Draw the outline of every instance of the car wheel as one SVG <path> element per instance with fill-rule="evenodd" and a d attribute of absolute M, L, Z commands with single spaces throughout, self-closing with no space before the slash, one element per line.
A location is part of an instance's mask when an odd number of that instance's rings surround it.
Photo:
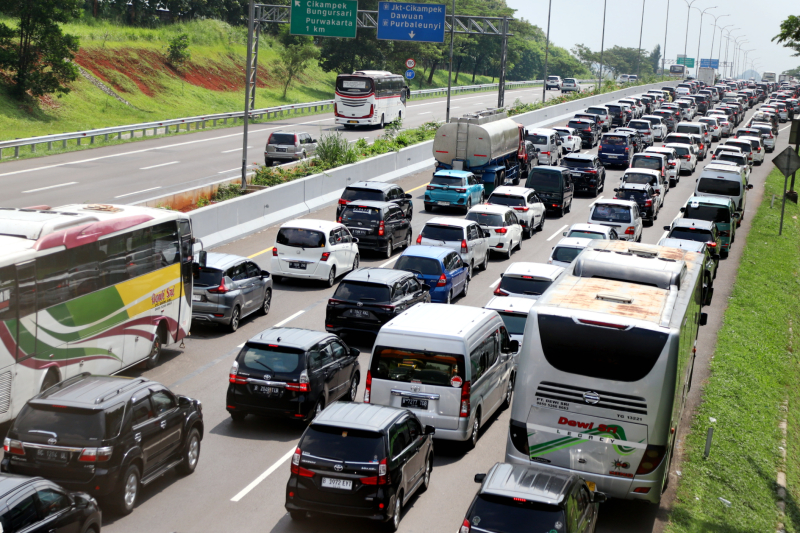
<path fill-rule="evenodd" d="M 150 353 L 145 363 L 146 369 L 152 369 L 157 366 L 161 355 L 163 346 L 162 341 L 162 337 L 164 330 L 162 326 L 159 326 L 152 342 Z"/>
<path fill-rule="evenodd" d="M 115 507 L 118 513 L 125 515 L 130 514 L 136 505 L 140 488 L 140 473 L 137 465 L 130 465 L 120 479 L 118 488 L 114 496 L 113 507 Z"/>
<path fill-rule="evenodd" d="M 468 198 L 466 204 L 464 212 L 465 214 L 468 213 L 472 206 L 472 203 L 471 198 Z"/>
<path fill-rule="evenodd" d="M 513 393 L 513 375 L 509 380 L 503 403 L 501 407 L 504 410 L 510 407 L 511 405 Z"/>
<path fill-rule="evenodd" d="M 238 305 L 233 308 L 231 319 L 229 323 L 228 328 L 231 332 L 235 332 L 238 330 L 240 322 L 240 309 Z"/>
<path fill-rule="evenodd" d="M 353 265 L 352 270 L 353 271 L 354 271 L 358 270 L 360 263 L 359 255 L 357 254 L 356 254 Z"/>
<path fill-rule="evenodd" d="M 433 206 L 429 204 L 424 204 L 424 208 L 425 212 L 431 212 L 433 208 Z"/>
<path fill-rule="evenodd" d="M 641 243 L 642 238 L 642 234 L 640 234 L 638 238 L 636 240 L 637 243 Z"/>
<path fill-rule="evenodd" d="M 545 223 L 546 216 L 546 212 L 542 214 L 542 215 L 540 224 L 538 228 L 538 231 L 543 231 Z"/>
<path fill-rule="evenodd" d="M 389 239 L 387 243 L 387 247 L 385 257 L 386 259 L 390 259 L 393 253 L 393 243 L 392 239 Z"/>
<path fill-rule="evenodd" d="M 531 238 L 532 232 L 528 227 L 524 227 L 526 228 L 523 228 L 523 238 L 527 239 Z"/>
<path fill-rule="evenodd" d="M 356 401 L 357 390 L 359 382 L 359 373 L 355 373 L 351 381 L 350 387 L 347 399 L 352 402 Z"/>
<path fill-rule="evenodd" d="M 448 290 L 447 298 L 445 303 L 449 305 L 450 304 L 452 304 L 453 294 L 451 289 L 449 292 Z"/>
<path fill-rule="evenodd" d="M 182 462 L 178 465 L 177 469 L 178 473 L 185 476 L 192 474 L 195 470 L 199 460 L 200 450 L 200 436 L 199 431 L 194 427 L 190 432 L 188 436 L 183 454 Z"/>
<path fill-rule="evenodd" d="M 403 492 L 399 490 L 395 497 L 395 501 L 391 518 L 386 523 L 385 529 L 390 532 L 395 532 L 398 530 L 400 521 L 401 520 Z"/>
<path fill-rule="evenodd" d="M 309 423 L 315 419 L 324 409 L 324 399 L 320 398 L 310 413 L 307 419 Z"/>
<path fill-rule="evenodd" d="M 465 297 L 467 296 L 469 287 L 469 276 L 468 276 L 464 283 L 464 286 L 462 292 L 462 296 Z"/>
<path fill-rule="evenodd" d="M 418 490 L 419 493 L 425 492 L 429 487 L 432 468 L 432 457 L 430 454 L 426 459 L 424 470 L 423 482 Z"/>
<path fill-rule="evenodd" d="M 485 201 L 485 195 L 482 191 L 480 199 L 480 204 L 483 204 Z"/>
<path fill-rule="evenodd" d="M 467 279 L 471 280 L 473 276 L 474 268 L 474 262 L 471 262 L 468 267 L 468 277 Z"/>
<path fill-rule="evenodd" d="M 489 256 L 489 252 L 487 248 L 487 251 L 484 257 L 484 258 L 481 269 L 482 270 L 484 271 L 488 269 Z"/>
<path fill-rule="evenodd" d="M 720 258 L 725 259 L 727 259 L 729 255 L 729 251 L 721 251 L 720 254 Z"/>
<path fill-rule="evenodd" d="M 407 217 L 409 221 L 411 221 L 413 217 L 413 204 L 410 203 L 408 208 Z"/>
<path fill-rule="evenodd" d="M 327 279 L 327 285 L 328 287 L 332 287 L 335 283 L 336 277 L 336 267 L 332 266 Z"/>
<path fill-rule="evenodd" d="M 509 242 L 508 249 L 506 253 L 506 257 L 507 259 L 511 259 L 513 252 L 514 248 L 513 241 Z"/>
<path fill-rule="evenodd" d="M 232 421 L 237 423 L 240 422 L 244 421 L 247 415 L 247 413 L 241 412 L 230 412 L 230 414 Z"/>
<path fill-rule="evenodd" d="M 270 167 L 273 165 L 273 160 L 266 158 L 265 161 L 265 166 Z"/>
<path fill-rule="evenodd" d="M 409 229 L 406 240 L 405 241 L 402 248 L 406 249 L 410 247 L 412 243 L 412 231 Z"/>
<path fill-rule="evenodd" d="M 268 315 L 271 307 L 272 290 L 268 288 L 265 292 L 264 300 L 261 307 L 261 311 L 263 315 Z"/>
<path fill-rule="evenodd" d="M 474 449 L 477 443 L 479 437 L 480 423 L 480 410 L 478 410 L 475 415 L 474 422 L 473 420 L 472 428 L 469 439 L 466 442 L 466 446 L 468 450 Z"/>

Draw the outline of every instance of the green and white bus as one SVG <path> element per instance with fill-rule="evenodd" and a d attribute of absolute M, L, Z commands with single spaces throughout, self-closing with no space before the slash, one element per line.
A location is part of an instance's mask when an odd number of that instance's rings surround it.
<path fill-rule="evenodd" d="M 182 213 L 143 207 L 87 204 L 58 207 L 40 206 L 22 209 L 0 207 L 0 422 L 12 419 L 32 396 L 62 380 L 82 372 L 113 374 L 140 363 L 155 366 L 163 347 L 180 341 L 187 335 L 191 321 L 193 237 L 189 217 Z"/>

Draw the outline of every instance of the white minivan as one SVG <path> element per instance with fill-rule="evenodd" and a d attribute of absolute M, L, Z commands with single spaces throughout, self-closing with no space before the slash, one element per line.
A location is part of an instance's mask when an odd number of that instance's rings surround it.
<path fill-rule="evenodd" d="M 744 218 L 744 212 L 746 205 L 746 192 L 754 187 L 747 183 L 745 169 L 739 166 L 715 163 L 710 163 L 703 170 L 696 184 L 695 196 L 729 197 L 733 201 L 740 215 L 738 223 Z"/>
<path fill-rule="evenodd" d="M 510 406 L 513 389 L 515 358 L 519 343 L 511 340 L 506 326 L 496 311 L 461 305 L 422 303 L 407 310 L 384 325 L 376 337 L 367 375 L 364 402 L 411 410 L 423 424 L 435 426 L 437 439 L 460 441 L 472 448 L 477 441 L 481 424 L 489 419 L 499 408 Z"/>
<path fill-rule="evenodd" d="M 626 200 L 601 200 L 590 206 L 591 211 L 587 223 L 592 224 L 598 224 L 612 227 L 616 232 L 620 240 L 628 240 L 640 242 L 642 237 L 643 224 L 637 203 Z"/>
<path fill-rule="evenodd" d="M 279 230 L 272 252 L 270 269 L 276 283 L 283 278 L 293 278 L 319 280 L 325 281 L 329 287 L 334 285 L 336 277 L 359 268 L 359 258 L 358 239 L 352 236 L 346 226 L 340 223 L 322 220 L 308 219 L 298 219 L 283 224 Z"/>
<path fill-rule="evenodd" d="M 459 253 L 463 262 L 469 269 L 469 277 L 471 280 L 475 267 L 484 270 L 488 267 L 489 253 L 489 243 L 490 231 L 483 229 L 477 222 L 449 217 L 434 217 L 426 222 L 416 241 L 418 245 L 448 247 Z"/>
<path fill-rule="evenodd" d="M 476 222 L 489 232 L 489 250 L 504 253 L 509 260 L 514 250 L 520 247 L 523 236 L 522 226 L 519 222 L 515 210 L 509 207 L 498 205 L 484 205 L 474 206 L 466 215 L 466 220 Z"/>

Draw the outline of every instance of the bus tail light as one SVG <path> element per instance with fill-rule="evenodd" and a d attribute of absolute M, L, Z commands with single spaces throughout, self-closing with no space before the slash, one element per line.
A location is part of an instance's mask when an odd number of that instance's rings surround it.
<path fill-rule="evenodd" d="M 645 452 L 636 471 L 636 475 L 644 475 L 652 473 L 661 463 L 666 455 L 667 447 L 665 446 L 651 445 L 647 445 Z"/>
<path fill-rule="evenodd" d="M 365 383 L 365 391 L 363 401 L 363 403 L 370 403 L 371 390 L 372 380 L 371 371 L 368 371 Z"/>
<path fill-rule="evenodd" d="M 470 399 L 470 381 L 466 380 L 463 383 L 462 388 L 460 410 L 459 416 L 462 418 L 469 417 L 471 412 Z"/>

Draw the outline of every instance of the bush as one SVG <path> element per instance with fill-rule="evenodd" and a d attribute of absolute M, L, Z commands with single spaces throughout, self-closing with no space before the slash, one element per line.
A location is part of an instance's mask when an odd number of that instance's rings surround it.
<path fill-rule="evenodd" d="M 188 50 L 189 44 L 189 37 L 186 33 L 182 33 L 171 39 L 170 39 L 167 52 L 167 58 L 169 62 L 173 67 L 178 68 L 182 66 L 189 60 L 191 56 Z"/>

